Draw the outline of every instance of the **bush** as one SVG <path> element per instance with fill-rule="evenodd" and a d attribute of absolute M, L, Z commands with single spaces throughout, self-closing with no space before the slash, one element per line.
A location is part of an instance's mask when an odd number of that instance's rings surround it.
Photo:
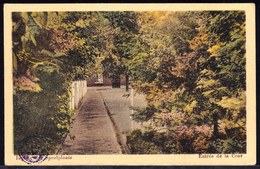
<path fill-rule="evenodd" d="M 141 130 L 135 130 L 127 135 L 127 144 L 132 154 L 189 154 L 212 153 L 246 153 L 246 143 L 245 138 L 237 137 L 242 135 L 241 131 L 237 127 L 236 131 L 232 130 L 233 134 L 228 136 L 223 133 L 221 133 L 219 138 L 213 140 L 212 133 L 212 128 L 206 125 L 189 127 L 184 125 L 176 126 L 173 130 L 167 132 L 163 132 L 149 131 L 142 132 Z M 230 136 L 233 136 L 233 139 L 230 139 Z"/>
<path fill-rule="evenodd" d="M 55 152 L 55 147 L 66 135 L 69 131 L 70 117 L 71 113 L 69 107 L 69 101 L 68 84 L 64 76 L 57 72 L 50 72 L 38 71 L 39 76 L 40 80 L 40 85 L 43 90 L 39 92 L 23 91 L 17 91 L 14 95 L 14 137 L 15 153 L 18 153 L 18 149 L 20 151 L 28 150 L 33 152 L 37 151 L 41 152 L 40 148 L 41 149 L 45 147 L 44 151 L 50 154 Z M 36 141 L 40 139 L 42 141 Z M 37 149 L 39 150 L 32 150 Z"/>

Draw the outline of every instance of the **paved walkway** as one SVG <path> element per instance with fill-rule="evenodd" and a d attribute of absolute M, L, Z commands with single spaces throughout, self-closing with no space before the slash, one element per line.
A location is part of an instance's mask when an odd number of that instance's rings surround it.
<path fill-rule="evenodd" d="M 136 121 L 131 120 L 130 115 L 135 112 L 130 108 L 133 107 L 144 107 L 146 106 L 146 102 L 144 96 L 144 95 L 139 94 L 135 93 L 130 87 L 129 92 L 125 92 L 125 87 L 121 85 L 121 88 L 111 88 L 101 87 L 96 90 L 100 91 L 103 98 L 106 103 L 107 106 L 111 113 L 112 118 L 115 120 L 116 124 L 122 133 L 125 134 L 130 131 L 139 128 L 141 128 L 141 124 L 134 122 Z"/>
<path fill-rule="evenodd" d="M 77 115 L 75 120 L 72 125 L 71 132 L 75 137 L 74 141 L 68 137 L 65 141 L 62 148 L 62 154 L 73 154 L 77 155 L 84 154 L 121 154 L 122 152 L 120 147 L 117 141 L 116 134 L 111 121 L 108 115 L 105 107 L 103 101 L 102 97 L 99 91 L 94 89 L 92 90 L 88 90 L 86 95 L 83 99 L 83 103 Z"/>

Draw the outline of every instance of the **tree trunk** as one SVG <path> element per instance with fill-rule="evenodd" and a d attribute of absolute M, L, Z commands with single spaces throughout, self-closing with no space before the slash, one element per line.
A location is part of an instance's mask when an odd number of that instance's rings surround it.
<path fill-rule="evenodd" d="M 129 77 L 126 73 L 125 77 L 126 79 L 126 92 L 130 91 L 129 90 Z"/>
<path fill-rule="evenodd" d="M 120 75 L 114 75 L 112 78 L 112 88 L 120 88 Z"/>
<path fill-rule="evenodd" d="M 219 138 L 218 122 L 218 120 L 217 113 L 214 113 L 213 116 L 213 138 L 215 139 Z"/>

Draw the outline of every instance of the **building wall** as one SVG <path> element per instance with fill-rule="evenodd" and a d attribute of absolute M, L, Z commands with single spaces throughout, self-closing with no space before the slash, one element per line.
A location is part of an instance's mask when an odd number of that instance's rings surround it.
<path fill-rule="evenodd" d="M 87 85 L 90 86 L 112 86 L 112 80 L 111 78 L 103 77 L 103 83 L 101 84 L 102 83 L 98 84 L 94 82 L 97 82 L 97 77 L 90 77 L 88 78 L 87 79 Z M 124 75 L 120 75 L 120 83 L 121 85 L 125 85 L 126 84 L 126 80 Z"/>

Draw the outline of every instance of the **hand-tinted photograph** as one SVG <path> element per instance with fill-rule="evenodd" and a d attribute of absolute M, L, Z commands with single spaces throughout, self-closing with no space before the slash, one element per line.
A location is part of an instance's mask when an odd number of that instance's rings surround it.
<path fill-rule="evenodd" d="M 131 155 L 226 154 L 247 154 L 247 122 L 247 100 L 251 98 L 247 94 L 247 75 L 246 66 L 248 58 L 246 44 L 246 12 L 242 10 L 188 10 L 184 11 L 172 10 L 128 11 L 35 11 L 15 11 L 11 12 L 12 30 L 12 58 L 13 140 L 13 153 L 23 159 L 33 160 L 34 155 L 70 155 Z"/>

